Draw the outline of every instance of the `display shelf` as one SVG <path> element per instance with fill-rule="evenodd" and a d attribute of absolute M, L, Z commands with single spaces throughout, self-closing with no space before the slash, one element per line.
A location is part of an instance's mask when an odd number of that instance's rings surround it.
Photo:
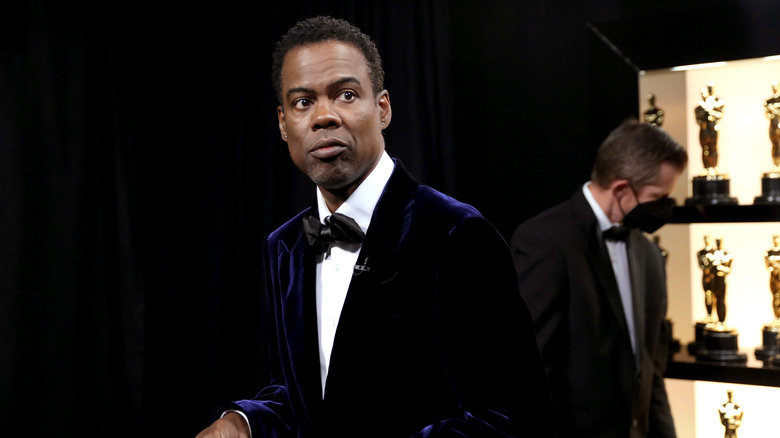
<path fill-rule="evenodd" d="M 681 206 L 674 207 L 673 216 L 670 223 L 684 224 L 689 223 L 730 223 L 753 222 L 776 222 L 780 221 L 780 205 L 766 204 L 764 205 L 754 204 L 752 205 L 703 205 Z"/>
<path fill-rule="evenodd" d="M 686 380 L 695 380 L 776 387 L 780 387 L 780 368 L 769 365 L 765 366 L 762 361 L 756 359 L 753 351 L 744 351 L 748 356 L 747 364 L 732 364 L 710 363 L 697 361 L 695 357 L 683 350 L 675 354 L 668 364 L 665 377 Z"/>

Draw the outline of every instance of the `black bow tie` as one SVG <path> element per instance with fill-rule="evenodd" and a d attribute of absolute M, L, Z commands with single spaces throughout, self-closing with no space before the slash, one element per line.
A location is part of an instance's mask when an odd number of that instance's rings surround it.
<path fill-rule="evenodd" d="M 335 213 L 325 218 L 325 224 L 322 224 L 317 217 L 313 216 L 304 217 L 303 222 L 303 227 L 306 234 L 309 245 L 314 247 L 318 254 L 326 251 L 331 243 L 344 244 L 357 244 L 362 243 L 365 235 L 355 220 L 345 215 L 339 213 Z"/>
<path fill-rule="evenodd" d="M 627 227 L 619 226 L 613 226 L 603 232 L 603 238 L 611 240 L 618 240 L 625 241 L 628 237 L 631 229 Z"/>

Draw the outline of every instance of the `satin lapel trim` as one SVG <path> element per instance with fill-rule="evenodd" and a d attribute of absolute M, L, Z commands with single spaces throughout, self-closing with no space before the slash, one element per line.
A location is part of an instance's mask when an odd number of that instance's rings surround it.
<path fill-rule="evenodd" d="M 645 344 L 646 328 L 645 302 L 646 298 L 646 269 L 642 269 L 646 264 L 646 253 L 637 250 L 640 246 L 642 237 L 632 232 L 628 241 L 627 248 L 632 291 L 633 303 L 634 319 L 636 323 L 637 349 L 637 356 L 641 364 L 641 355 Z"/>
<path fill-rule="evenodd" d="M 628 338 L 628 328 L 621 301 L 619 291 L 612 266 L 609 257 L 605 244 L 598 237 L 596 230 L 599 226 L 594 221 L 593 228 L 589 234 L 590 238 L 586 250 L 588 256 L 588 260 L 592 267 L 592 271 L 596 273 L 597 280 L 601 283 L 601 290 L 605 291 L 606 298 L 618 323 Z"/>

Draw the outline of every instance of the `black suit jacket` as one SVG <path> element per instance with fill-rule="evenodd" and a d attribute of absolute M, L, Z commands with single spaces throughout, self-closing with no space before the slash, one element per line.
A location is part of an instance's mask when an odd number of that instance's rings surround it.
<path fill-rule="evenodd" d="M 637 337 L 637 358 L 632 352 L 626 320 L 611 263 L 595 216 L 581 189 L 569 200 L 521 224 L 512 235 L 511 244 L 519 279 L 519 288 L 531 311 L 551 388 L 556 419 L 562 436 L 593 437 L 673 437 L 675 433 L 663 379 L 667 356 L 666 321 L 667 302 L 665 266 L 660 250 L 638 230 L 632 230 L 627 242 Z"/>
<path fill-rule="evenodd" d="M 306 437 L 549 436 L 553 434 L 551 403 L 530 316 L 516 288 L 516 276 L 508 246 L 494 228 L 473 208 L 417 183 L 398 162 L 376 207 L 357 262 L 369 268 L 352 277 L 335 337 L 324 397 L 321 393 L 314 285 L 314 254 L 306 244 L 301 224 L 303 216 L 316 213 L 315 207 L 304 211 L 269 236 L 266 257 L 273 368 L 270 384 L 252 400 L 239 401 L 231 406 L 247 413 L 255 437 Z"/>

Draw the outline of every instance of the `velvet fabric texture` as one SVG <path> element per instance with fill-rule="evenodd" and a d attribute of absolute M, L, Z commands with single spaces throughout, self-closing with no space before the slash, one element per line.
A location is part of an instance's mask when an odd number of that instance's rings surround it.
<path fill-rule="evenodd" d="M 255 437 L 424 437 L 447 436 L 487 437 L 526 436 L 541 437 L 554 436 L 551 402 L 530 316 L 516 288 L 516 276 L 508 246 L 491 224 L 475 209 L 416 182 L 396 159 L 396 167 L 375 210 L 357 262 L 368 267 L 353 276 L 340 318 L 323 398 L 320 380 L 314 285 L 314 252 L 307 246 L 301 223 L 303 217 L 317 210 L 307 209 L 270 235 L 267 242 L 268 302 L 270 307 L 272 372 L 271 385 L 260 392 L 255 399 L 239 401 L 226 408 L 239 408 L 247 414 Z"/>
<path fill-rule="evenodd" d="M 561 436 L 604 438 L 617 437 L 674 437 L 675 431 L 663 379 L 668 355 L 666 316 L 667 300 L 665 266 L 659 248 L 636 229 L 631 230 L 626 244 L 631 277 L 634 315 L 637 333 L 637 359 L 633 353 L 616 280 L 597 220 L 583 193 L 579 189 L 571 199 L 521 224 L 513 234 L 511 244 L 519 279 L 519 288 L 533 316 L 552 395 L 555 414 Z"/>

